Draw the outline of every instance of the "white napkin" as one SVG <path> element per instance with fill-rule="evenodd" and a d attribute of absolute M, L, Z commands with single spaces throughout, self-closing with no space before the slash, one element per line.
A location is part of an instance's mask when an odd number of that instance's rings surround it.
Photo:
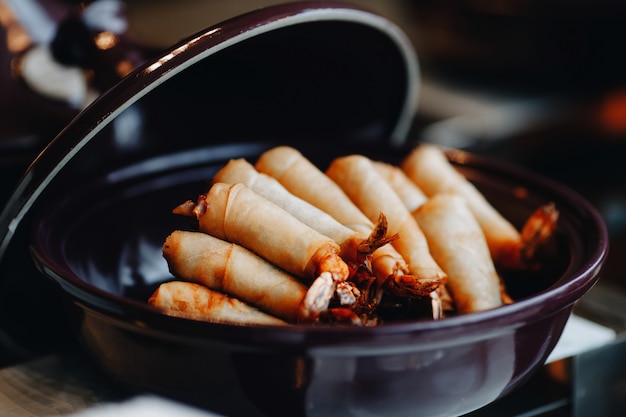
<path fill-rule="evenodd" d="M 547 359 L 546 363 L 548 363 L 583 353 L 605 345 L 609 343 L 615 339 L 617 334 L 614 330 L 601 325 L 576 315 L 571 315 L 557 344 Z"/>
<path fill-rule="evenodd" d="M 208 411 L 199 409 L 161 397 L 153 395 L 140 395 L 119 403 L 103 403 L 73 414 L 67 417 L 225 417 Z"/>

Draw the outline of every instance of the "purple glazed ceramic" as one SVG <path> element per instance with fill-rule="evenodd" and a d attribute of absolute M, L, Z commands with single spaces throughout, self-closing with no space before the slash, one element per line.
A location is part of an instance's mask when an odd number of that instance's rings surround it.
<path fill-rule="evenodd" d="M 271 415 L 310 416 L 358 415 L 401 416 L 407 415 L 457 416 L 484 406 L 523 383 L 545 360 L 558 339 L 575 303 L 596 281 L 607 250 L 607 236 L 599 218 L 584 200 L 566 189 L 524 172 L 461 152 L 450 152 L 450 157 L 507 217 L 519 225 L 538 204 L 553 200 L 562 212 L 558 230 L 558 256 L 533 276 L 507 278 L 516 303 L 489 311 L 436 321 L 400 322 L 373 328 L 294 328 L 240 327 L 196 322 L 164 316 L 152 310 L 145 301 L 158 283 L 171 278 L 159 249 L 169 231 L 190 226 L 168 212 L 172 206 L 205 188 L 207 179 L 231 157 L 245 157 L 253 161 L 266 144 L 212 146 L 169 156 L 166 161 L 186 160 L 174 169 L 169 164 L 150 172 L 145 165 L 159 165 L 154 159 L 116 171 L 73 192 L 70 197 L 51 200 L 40 213 L 31 246 L 39 268 L 58 285 L 73 306 L 72 317 L 83 344 L 101 366 L 123 384 L 139 389 L 146 389 L 194 403 L 231 416 Z M 305 145 L 301 151 L 322 168 L 332 157 L 354 152 L 354 145 L 338 145 L 331 154 Z M 358 152 L 392 162 L 398 162 L 407 150 L 361 145 Z M 523 199 L 515 195 L 519 189 L 528 191 Z"/>
<path fill-rule="evenodd" d="M 294 145 L 322 169 L 335 157 L 355 152 L 391 162 L 399 162 L 409 149 L 401 144 L 412 113 L 417 85 L 417 67 L 409 45 L 392 24 L 367 12 L 336 4 L 298 3 L 257 11 L 201 32 L 126 78 L 73 120 L 28 170 L 1 216 L 3 253 L 10 253 L 16 237 L 28 230 L 32 255 L 38 270 L 52 282 L 68 309 L 68 322 L 96 363 L 125 387 L 155 392 L 230 416 L 458 416 L 484 406 L 519 386 L 543 363 L 558 340 L 575 302 L 595 284 L 609 247 L 605 225 L 590 204 L 566 188 L 522 170 L 459 151 L 448 152 L 449 158 L 517 226 L 539 205 L 553 200 L 562 213 L 555 239 L 557 254 L 531 277 L 506 277 L 516 303 L 489 311 L 435 321 L 403 321 L 372 328 L 231 326 L 163 316 L 145 302 L 158 284 L 171 278 L 161 254 L 162 241 L 174 229 L 188 227 L 186 220 L 171 214 L 172 207 L 204 190 L 209 179 L 229 158 L 244 157 L 252 161 L 262 152 L 277 143 Z"/>

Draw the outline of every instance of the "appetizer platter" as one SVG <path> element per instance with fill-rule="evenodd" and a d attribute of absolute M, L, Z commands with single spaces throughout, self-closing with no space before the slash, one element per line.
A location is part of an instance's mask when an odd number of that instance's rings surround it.
<path fill-rule="evenodd" d="M 254 165 L 242 158 L 232 159 L 214 175 L 207 192 L 176 207 L 172 213 L 193 218 L 195 229 L 174 231 L 164 242 L 163 253 L 170 271 L 178 281 L 161 284 L 149 299 L 150 304 L 174 316 L 244 325 L 271 322 L 275 324 L 343 323 L 361 326 L 380 325 L 399 310 L 412 319 L 420 319 L 426 302 L 427 318 L 437 320 L 447 316 L 487 310 L 512 302 L 501 274 L 511 270 L 522 272 L 540 268 L 539 252 L 549 244 L 558 221 L 558 211 L 550 201 L 536 209 L 519 231 L 487 201 L 479 191 L 450 164 L 443 150 L 433 145 L 421 144 L 412 149 L 399 166 L 376 160 L 358 154 L 336 157 L 324 173 L 292 146 L 279 146 L 262 153 Z"/>

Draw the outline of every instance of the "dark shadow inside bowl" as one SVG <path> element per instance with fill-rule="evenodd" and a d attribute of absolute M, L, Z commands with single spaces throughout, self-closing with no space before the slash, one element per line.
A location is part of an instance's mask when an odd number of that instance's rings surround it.
<path fill-rule="evenodd" d="M 309 22 L 270 31 L 224 49 L 185 68 L 175 76 L 158 85 L 115 117 L 64 170 L 92 175 L 126 165 L 135 161 L 212 144 L 251 142 L 283 142 L 294 143 L 315 142 L 321 147 L 332 147 L 337 141 L 359 143 L 385 143 L 395 135 L 407 108 L 407 95 L 411 90 L 405 58 L 394 42 L 385 33 L 366 25 L 338 20 Z M 142 79 L 131 76 L 120 83 L 115 100 L 131 99 Z M 67 132 L 62 139 L 72 140 L 73 132 Z M 83 119 L 97 123 L 97 116 L 92 119 L 86 114 Z M 92 113 L 98 114 L 99 102 Z"/>

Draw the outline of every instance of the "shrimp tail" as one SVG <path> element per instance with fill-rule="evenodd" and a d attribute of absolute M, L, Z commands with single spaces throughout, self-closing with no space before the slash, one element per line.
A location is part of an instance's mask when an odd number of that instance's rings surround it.
<path fill-rule="evenodd" d="M 528 263 L 532 262 L 538 250 L 545 245 L 552 236 L 557 224 L 559 216 L 559 212 L 554 203 L 551 202 L 540 207 L 530 216 L 524 225 L 521 232 L 521 241 L 520 254 L 523 262 Z"/>
<path fill-rule="evenodd" d="M 371 254 L 377 249 L 396 240 L 399 236 L 397 233 L 391 236 L 387 236 L 388 223 L 385 215 L 381 212 L 377 221 L 369 236 L 358 245 L 358 252 L 367 255 Z"/>

